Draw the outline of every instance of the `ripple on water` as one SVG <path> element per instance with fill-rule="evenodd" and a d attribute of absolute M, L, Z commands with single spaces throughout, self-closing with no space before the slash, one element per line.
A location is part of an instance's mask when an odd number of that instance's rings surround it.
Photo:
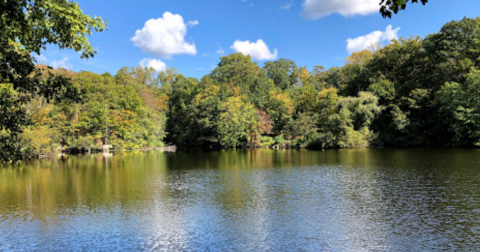
<path fill-rule="evenodd" d="M 475 150 L 349 150 L 345 151 L 231 152 L 167 155 L 155 152 L 135 155 L 116 155 L 106 158 L 72 157 L 59 168 L 55 160 L 49 168 L 28 164 L 21 172 L 10 168 L 0 168 L 0 251 L 92 251 L 144 251 L 320 251 L 461 250 L 480 250 L 480 168 L 480 157 Z"/>

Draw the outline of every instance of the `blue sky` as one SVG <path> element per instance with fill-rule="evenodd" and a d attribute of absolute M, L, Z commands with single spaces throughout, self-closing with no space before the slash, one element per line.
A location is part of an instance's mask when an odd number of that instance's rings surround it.
<path fill-rule="evenodd" d="M 208 1 L 188 0 L 144 0 L 135 2 L 122 0 L 108 1 L 79 0 L 78 2 L 85 14 L 100 16 L 108 21 L 109 31 L 92 35 L 89 40 L 98 53 L 94 59 L 82 60 L 77 52 L 49 47 L 39 59 L 49 65 L 68 68 L 77 71 L 86 70 L 98 73 L 109 72 L 113 74 L 123 66 L 131 67 L 141 64 L 162 70 L 166 67 L 174 67 L 185 75 L 199 78 L 211 71 L 219 61 L 219 56 L 237 52 L 252 55 L 262 67 L 266 60 L 287 58 L 295 61 L 298 66 L 307 66 L 310 70 L 317 64 L 325 67 L 342 66 L 345 58 L 353 51 L 361 49 L 376 41 L 386 44 L 392 38 L 398 37 L 421 36 L 436 32 L 447 22 L 465 17 L 476 17 L 480 12 L 480 0 L 432 0 L 426 5 L 417 4 L 409 5 L 406 10 L 390 19 L 383 19 L 378 11 L 378 0 L 212 0 Z"/>

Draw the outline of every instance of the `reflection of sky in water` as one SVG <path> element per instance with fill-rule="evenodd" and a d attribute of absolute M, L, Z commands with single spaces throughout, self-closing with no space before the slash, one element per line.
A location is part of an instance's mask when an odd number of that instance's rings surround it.
<path fill-rule="evenodd" d="M 278 152 L 271 151 L 243 152 L 196 153 L 169 155 L 154 152 L 102 157 L 75 157 L 63 161 L 35 162 L 18 169 L 0 168 L 0 250 L 40 250 L 44 251 L 75 250 L 234 251 L 379 251 L 402 249 L 410 250 L 471 249 L 479 248 L 480 194 L 479 186 L 480 176 L 478 150 L 346 150 L 315 152 L 304 151 Z"/>

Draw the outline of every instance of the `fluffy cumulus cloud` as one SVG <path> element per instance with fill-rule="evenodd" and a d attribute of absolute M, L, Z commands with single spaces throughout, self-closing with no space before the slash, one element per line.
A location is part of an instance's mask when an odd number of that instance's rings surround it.
<path fill-rule="evenodd" d="M 172 55 L 179 54 L 187 54 L 196 55 L 197 51 L 196 50 L 195 44 L 186 42 L 185 38 L 187 31 L 187 26 L 191 27 L 199 24 L 198 21 L 190 21 L 185 24 L 183 17 L 177 14 L 173 14 L 169 12 L 165 12 L 162 17 L 155 19 L 151 19 L 147 21 L 142 29 L 136 31 L 134 36 L 131 39 L 135 46 L 139 47 L 144 51 L 154 56 L 162 58 L 171 58 Z"/>
<path fill-rule="evenodd" d="M 274 49 L 274 52 L 272 53 L 265 42 L 261 39 L 260 39 L 255 42 L 245 41 L 236 40 L 232 46 L 230 48 L 237 52 L 239 52 L 245 55 L 250 55 L 253 59 L 260 60 L 272 60 L 277 58 L 277 49 Z"/>
<path fill-rule="evenodd" d="M 392 29 L 392 25 L 389 25 L 384 32 L 380 31 L 375 31 L 369 34 L 355 38 L 351 38 L 347 39 L 347 50 L 349 53 L 356 52 L 366 49 L 377 44 L 381 44 L 384 42 L 389 42 L 393 39 L 398 39 L 398 32 L 401 28 Z"/>
<path fill-rule="evenodd" d="M 69 59 L 70 58 L 66 57 L 60 60 L 56 60 L 51 62 L 50 65 L 54 68 L 59 68 L 72 69 L 72 64 L 68 63 Z"/>
<path fill-rule="evenodd" d="M 336 13 L 346 17 L 357 15 L 365 15 L 380 11 L 379 10 L 379 0 L 305 0 L 303 4 L 304 15 L 309 18 L 315 19 L 327 16 L 331 14 Z"/>
<path fill-rule="evenodd" d="M 145 67 L 152 68 L 159 72 L 165 71 L 166 69 L 166 64 L 160 60 L 156 59 L 144 58 L 139 63 L 140 66 Z"/>

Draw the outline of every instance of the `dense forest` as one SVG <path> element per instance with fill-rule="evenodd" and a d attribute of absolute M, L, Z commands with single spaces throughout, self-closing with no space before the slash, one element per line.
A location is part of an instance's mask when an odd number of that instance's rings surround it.
<path fill-rule="evenodd" d="M 316 65 L 312 70 L 297 66 L 292 60 L 280 59 L 260 66 L 249 57 L 239 53 L 221 57 L 217 67 L 200 80 L 184 76 L 173 69 L 158 73 L 152 69 L 123 67 L 114 76 L 108 73 L 98 74 L 84 71 L 77 73 L 63 69 L 52 69 L 43 65 L 36 65 L 46 77 L 50 73 L 68 78 L 79 93 L 79 100 L 52 101 L 41 96 L 32 99 L 22 107 L 29 121 L 16 141 L 26 155 L 51 154 L 64 150 L 75 151 L 99 148 L 107 143 L 117 150 L 144 149 L 159 147 L 169 143 L 185 148 L 205 148 L 209 149 L 270 147 L 275 148 L 313 148 L 412 147 L 480 147 L 480 24 L 480 19 L 467 18 L 445 24 L 439 32 L 423 38 L 413 37 L 396 40 L 384 47 L 376 46 L 346 57 L 344 66 L 327 69 Z M 0 84 L 0 95 L 15 92 L 11 84 Z M 1 134 L 9 134 L 4 130 Z"/>

